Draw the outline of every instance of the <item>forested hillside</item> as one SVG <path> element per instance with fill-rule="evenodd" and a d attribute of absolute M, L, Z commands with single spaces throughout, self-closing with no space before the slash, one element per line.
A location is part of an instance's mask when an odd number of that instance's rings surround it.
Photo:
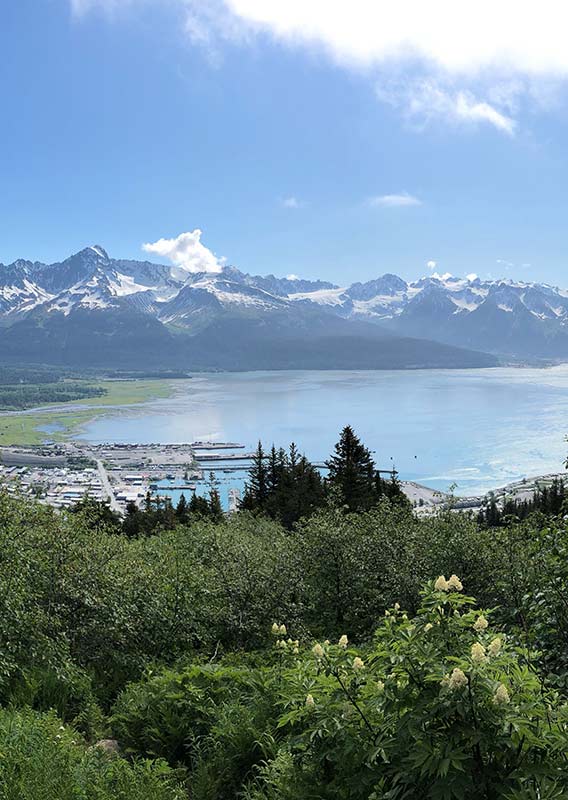
<path fill-rule="evenodd" d="M 188 510 L 183 520 L 154 517 L 151 529 L 125 531 L 92 503 L 66 514 L 0 495 L 0 797 L 12 800 L 111 800 L 230 800 L 465 798 L 562 798 L 568 794 L 568 651 L 568 531 L 562 516 L 531 515 L 525 521 L 489 528 L 451 511 L 419 519 L 407 505 L 381 495 L 363 511 L 351 511 L 339 495 L 331 496 L 307 517 L 286 528 L 260 508 L 225 517 Z"/>

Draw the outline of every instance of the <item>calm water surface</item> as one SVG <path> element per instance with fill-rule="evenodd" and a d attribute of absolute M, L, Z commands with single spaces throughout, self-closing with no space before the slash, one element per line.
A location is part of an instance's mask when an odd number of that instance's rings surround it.
<path fill-rule="evenodd" d="M 251 449 L 260 438 L 266 444 L 286 445 L 294 440 L 310 459 L 319 461 L 327 458 L 342 426 L 350 423 L 373 452 L 378 467 L 388 469 L 395 464 L 403 479 L 415 480 L 443 490 L 456 482 L 458 494 L 479 493 L 519 478 L 563 469 L 563 461 L 568 450 L 563 438 L 568 431 L 568 365 L 545 369 L 521 369 L 321 372 L 317 371 L 203 374 L 181 383 L 175 396 L 124 409 L 95 420 L 81 432 L 80 438 L 95 442 L 176 443 L 198 440 L 236 441 Z"/>

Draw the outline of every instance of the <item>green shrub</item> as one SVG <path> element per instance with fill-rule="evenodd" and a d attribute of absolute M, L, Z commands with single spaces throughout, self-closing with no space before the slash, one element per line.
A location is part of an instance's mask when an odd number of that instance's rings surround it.
<path fill-rule="evenodd" d="M 7 704 L 18 706 L 27 706 L 39 711 L 55 710 L 60 718 L 67 722 L 71 721 L 86 709 L 96 705 L 91 679 L 86 673 L 68 660 L 57 669 L 50 667 L 33 667 L 20 671 L 12 680 L 4 698 Z"/>
<path fill-rule="evenodd" d="M 13 712 L 2 710 L 0 714 L 0 797 L 4 800 L 181 800 L 187 795 L 176 781 L 174 773 L 162 762 L 146 762 L 130 763 L 117 756 L 109 756 L 98 748 L 87 748 L 79 735 L 71 729 L 63 726 L 54 713 L 38 715 L 33 712 Z"/>
<path fill-rule="evenodd" d="M 360 641 L 371 637 L 378 617 L 397 600 L 413 613 L 419 608 L 420 588 L 434 573 L 459 573 L 484 601 L 491 599 L 496 575 L 500 571 L 501 553 L 494 545 L 494 534 L 479 530 L 475 522 L 464 515 L 445 513 L 426 519 L 416 518 L 409 509 L 384 502 L 378 508 L 363 514 L 346 514 L 336 509 L 325 509 L 305 522 L 300 531 L 301 561 L 304 577 L 306 610 L 303 619 L 314 635 L 338 636 L 347 628 L 353 638 Z"/>
<path fill-rule="evenodd" d="M 258 696 L 252 703 L 238 698 L 231 702 L 223 704 L 218 710 L 217 718 L 207 737 L 198 744 L 195 766 L 190 780 L 192 800 L 233 800 L 240 795 L 243 787 L 256 773 L 256 769 L 268 759 L 272 759 L 276 755 L 277 745 L 275 740 L 277 715 L 275 708 Z"/>
<path fill-rule="evenodd" d="M 208 736 L 218 719 L 220 707 L 226 702 L 236 697 L 243 702 L 254 694 L 253 675 L 249 669 L 211 665 L 195 665 L 182 670 L 165 669 L 156 674 L 149 673 L 144 681 L 129 685 L 118 699 L 113 709 L 111 721 L 113 733 L 128 752 L 147 757 L 164 757 L 170 764 L 191 766 L 195 762 L 196 747 Z"/>
<path fill-rule="evenodd" d="M 114 708 L 111 722 L 113 733 L 129 753 L 139 756 L 162 757 L 173 766 L 182 765 L 190 771 L 191 796 L 196 800 L 233 800 L 261 762 L 275 754 L 274 734 L 277 717 L 277 685 L 272 669 L 268 666 L 263 667 L 216 665 L 193 666 L 178 671 L 165 669 L 156 675 L 149 675 L 145 681 L 129 686 L 120 696 Z"/>
<path fill-rule="evenodd" d="M 461 583 L 453 575 L 449 585 L 443 578 L 425 589 L 419 615 L 411 621 L 395 607 L 378 629 L 373 646 L 362 653 L 348 646 L 345 638 L 338 645 L 316 645 L 309 657 L 290 664 L 283 689 L 284 712 L 278 724 L 287 731 L 300 793 L 291 795 L 289 786 L 276 795 L 274 771 L 267 767 L 265 797 L 305 797 L 305 785 L 312 785 L 310 797 L 358 800 L 404 800 L 418 798 L 469 800 L 564 796 L 568 791 L 568 711 L 554 692 L 546 689 L 530 662 L 528 653 L 510 646 L 505 635 L 491 628 L 486 615 L 474 609 L 474 600 L 461 594 Z"/>

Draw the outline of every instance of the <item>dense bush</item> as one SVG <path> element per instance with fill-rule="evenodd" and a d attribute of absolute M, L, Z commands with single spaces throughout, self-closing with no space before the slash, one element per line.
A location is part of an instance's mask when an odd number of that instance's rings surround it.
<path fill-rule="evenodd" d="M 179 800 L 187 797 L 173 772 L 162 762 L 140 761 L 132 764 L 117 756 L 109 756 L 100 747 L 87 747 L 77 733 L 61 724 L 54 714 L 37 715 L 31 712 L 0 711 L 0 797 L 4 800 Z"/>
<path fill-rule="evenodd" d="M 328 504 L 290 531 L 264 517 L 243 513 L 221 521 L 201 520 L 137 539 L 121 535 L 114 524 L 84 508 L 71 514 L 0 496 L 0 706 L 19 710 L 0 713 L 0 777 L 0 798 L 178 798 L 174 774 L 194 800 L 284 800 L 347 798 L 355 800 L 414 800 L 421 797 L 511 800 L 547 800 L 568 796 L 566 753 L 568 662 L 568 532 L 563 520 L 534 518 L 487 531 L 466 515 L 450 512 L 418 519 L 409 508 L 385 500 L 362 514 Z M 422 585 L 439 573 L 457 574 L 487 612 L 491 627 L 483 632 L 472 627 L 480 614 L 462 593 L 431 587 L 421 596 Z M 117 736 L 124 756 L 111 759 L 88 746 L 104 736 Z M 325 636 L 336 643 L 345 632 L 357 647 L 324 644 Z M 49 783 L 51 763 L 61 775 L 61 786 Z M 27 768 L 36 739 L 37 760 Z M 408 620 L 393 606 L 397 603 L 407 610 Z M 275 619 L 278 637 L 269 633 Z"/>
<path fill-rule="evenodd" d="M 282 691 L 285 712 L 278 724 L 289 732 L 282 760 L 267 768 L 257 787 L 256 797 L 302 798 L 306 797 L 386 800 L 392 798 L 489 798 L 562 797 L 568 792 L 568 709 L 555 692 L 545 687 L 527 652 L 513 647 L 505 634 L 493 628 L 488 614 L 475 610 L 472 598 L 461 596 L 462 583 L 453 575 L 449 582 L 442 577 L 426 589 L 418 616 L 411 620 L 395 606 L 378 629 L 373 645 L 363 650 L 349 647 L 346 635 L 335 645 L 315 643 L 310 660 L 291 657 Z M 284 778 L 279 773 L 285 763 Z"/>
<path fill-rule="evenodd" d="M 113 709 L 111 724 L 113 733 L 129 752 L 148 757 L 163 757 L 173 766 L 189 768 L 192 772 L 192 796 L 196 798 L 233 798 L 270 750 L 277 719 L 277 692 L 276 673 L 270 666 L 272 658 L 263 657 L 263 666 L 254 666 L 239 658 L 239 666 L 206 664 L 148 674 L 143 681 L 131 685 L 122 693 Z"/>

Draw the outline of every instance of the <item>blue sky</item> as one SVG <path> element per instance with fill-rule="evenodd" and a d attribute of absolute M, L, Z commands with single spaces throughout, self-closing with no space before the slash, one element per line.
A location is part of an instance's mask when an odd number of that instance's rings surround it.
<path fill-rule="evenodd" d="M 388 271 L 413 279 L 434 268 L 442 272 L 537 280 L 568 286 L 568 120 L 565 85 L 568 63 L 564 42 L 554 31 L 566 29 L 561 3 L 526 3 L 530 11 L 509 31 L 507 14 L 497 19 L 486 1 L 455 3 L 473 14 L 463 25 L 448 12 L 447 0 L 433 0 L 430 18 L 412 15 L 414 0 L 400 0 L 401 17 L 376 0 L 327 3 L 317 0 L 20 0 L 1 7 L 0 126 L 0 261 L 7 263 L 19 257 L 53 261 L 96 241 L 117 257 L 181 258 L 214 254 L 249 272 L 326 278 L 341 283 L 370 279 Z M 203 233 L 182 241 L 178 237 L 197 228 Z"/>

